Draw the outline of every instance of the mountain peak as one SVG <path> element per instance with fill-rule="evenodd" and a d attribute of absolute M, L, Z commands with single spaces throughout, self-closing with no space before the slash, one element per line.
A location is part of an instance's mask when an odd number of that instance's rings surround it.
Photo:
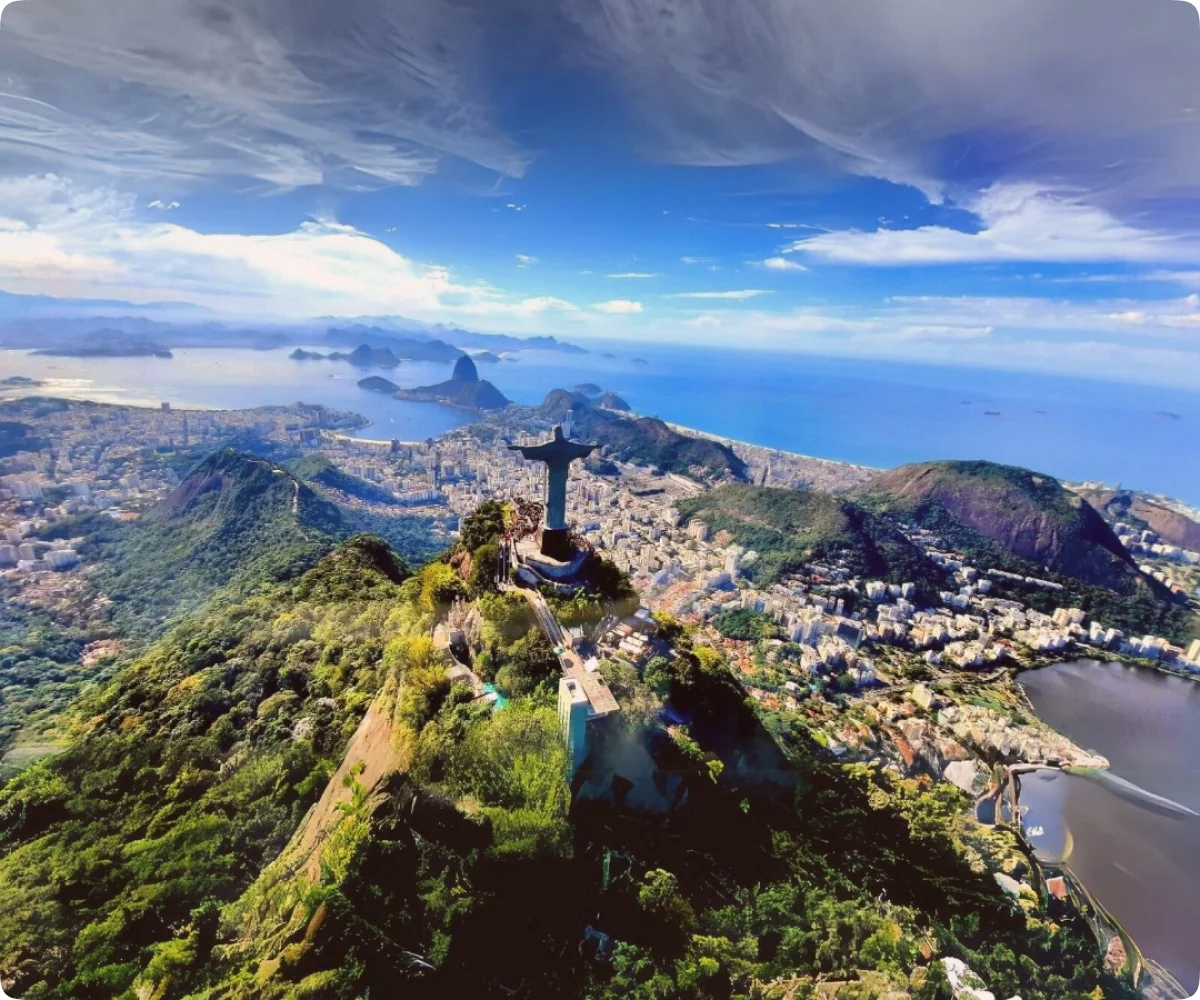
<path fill-rule="evenodd" d="M 911 464 L 886 472 L 867 483 L 859 495 L 873 503 L 964 542 L 963 530 L 988 538 L 1004 550 L 1039 567 L 1122 592 L 1131 588 L 1139 575 L 1129 555 L 1103 519 L 1087 502 L 1070 494 L 1055 477 L 986 461 L 942 461 Z"/>
<path fill-rule="evenodd" d="M 452 376 L 452 381 L 467 382 L 475 382 L 479 381 L 478 371 L 474 363 L 469 356 L 464 354 L 458 358 L 455 364 Z"/>

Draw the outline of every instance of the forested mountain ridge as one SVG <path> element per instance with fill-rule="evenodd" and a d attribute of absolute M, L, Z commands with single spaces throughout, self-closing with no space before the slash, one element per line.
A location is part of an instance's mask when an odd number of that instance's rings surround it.
<path fill-rule="evenodd" d="M 144 636 L 184 611 L 197 607 L 219 588 L 241 583 L 253 587 L 261 581 L 289 579 L 308 569 L 340 539 L 353 533 L 337 508 L 281 467 L 265 459 L 234 450 L 222 450 L 199 462 L 172 493 L 137 521 L 121 523 L 96 514 L 83 526 L 69 522 L 55 529 L 62 535 L 84 530 L 83 559 L 100 564 L 91 579 L 113 605 L 114 612 L 133 631 Z"/>
<path fill-rule="evenodd" d="M 909 542 L 894 524 L 841 497 L 815 491 L 803 491 L 740 484 L 728 484 L 677 504 L 680 517 L 704 521 L 713 532 L 728 531 L 737 543 L 758 553 L 759 558 L 745 569 L 750 578 L 770 584 L 814 559 L 842 558 L 856 575 L 884 578 L 897 583 L 908 581 L 932 585 L 941 577 L 919 549 Z"/>
<path fill-rule="evenodd" d="M 667 618 L 656 625 L 670 652 L 638 671 L 608 663 L 603 675 L 627 709 L 609 733 L 615 747 L 645 755 L 648 788 L 671 789 L 662 812 L 623 802 L 604 763 L 582 770 L 575 783 L 612 781 L 613 793 L 573 797 L 554 697 L 560 667 L 522 597 L 496 591 L 490 576 L 435 560 L 411 578 L 380 541 L 360 537 L 337 546 L 305 574 L 234 596 L 187 620 L 76 707 L 72 743 L 0 787 L 0 966 L 10 993 L 35 1000 L 310 1000 L 327 997 L 726 998 L 769 995 L 773 983 L 852 982 L 863 998 L 885 992 L 940 998 L 928 973 L 933 954 L 963 955 L 996 992 L 1035 1000 L 1130 995 L 1107 973 L 1084 924 L 1069 908 L 1028 914 L 1000 893 L 982 856 L 959 841 L 954 820 L 970 803 L 950 785 L 928 789 L 865 765 L 839 766 L 797 728 L 769 735 L 722 655 Z M 496 707 L 446 675 L 450 661 L 430 635 L 450 620 L 474 637 L 475 667 L 510 699 Z M 473 570 L 510 518 L 502 504 L 487 504 L 462 527 Z"/>
<path fill-rule="evenodd" d="M 291 473 L 306 483 L 314 483 L 369 502 L 383 504 L 393 504 L 397 501 L 392 494 L 373 483 L 346 472 L 320 453 L 310 453 L 288 466 Z"/>
<path fill-rule="evenodd" d="M 947 534 L 950 544 L 959 544 L 956 535 L 972 540 L 970 533 L 991 540 L 1002 550 L 1041 567 L 1120 592 L 1130 593 L 1142 582 L 1133 560 L 1102 517 L 1088 503 L 1070 493 L 1055 478 L 1015 467 L 980 461 L 941 461 L 902 466 L 875 477 L 857 492 L 862 499 L 896 517 L 909 517 L 922 526 Z"/>
<path fill-rule="evenodd" d="M 1025 469 L 982 461 L 940 461 L 903 466 L 877 476 L 852 494 L 855 501 L 883 516 L 933 531 L 948 546 L 981 565 L 1063 584 L 1063 592 L 993 580 L 999 590 L 1045 612 L 1061 605 L 1075 605 L 1107 624 L 1132 634 L 1151 633 L 1184 642 L 1193 630 L 1192 613 L 1163 586 L 1142 573 L 1103 517 L 1084 499 L 1066 490 L 1057 479 Z"/>

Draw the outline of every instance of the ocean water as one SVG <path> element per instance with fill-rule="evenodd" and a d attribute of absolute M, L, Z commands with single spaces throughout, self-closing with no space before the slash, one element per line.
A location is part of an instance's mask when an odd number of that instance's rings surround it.
<path fill-rule="evenodd" d="M 884 468 L 922 459 L 981 458 L 1021 465 L 1071 480 L 1098 480 L 1174 496 L 1200 507 L 1200 393 L 1064 377 L 682 346 L 612 344 L 578 355 L 544 351 L 522 352 L 479 371 L 516 403 L 537 403 L 552 389 L 590 382 L 621 394 L 636 411 L 722 436 L 806 454 Z M 420 440 L 469 421 L 468 414 L 434 405 L 401 402 L 357 389 L 356 380 L 371 372 L 340 362 L 295 362 L 286 357 L 290 350 L 178 349 L 173 359 L 83 359 L 36 357 L 26 352 L 0 351 L 0 375 L 21 374 L 51 381 L 45 392 L 114 402 L 224 408 L 304 401 L 360 412 L 373 422 L 360 436 Z M 398 369 L 376 372 L 407 388 L 447 379 L 450 364 L 404 362 Z"/>

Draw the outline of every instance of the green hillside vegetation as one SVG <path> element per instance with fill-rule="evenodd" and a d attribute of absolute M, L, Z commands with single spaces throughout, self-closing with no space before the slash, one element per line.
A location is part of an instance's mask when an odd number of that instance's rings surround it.
<path fill-rule="evenodd" d="M 574 410 L 576 439 L 596 442 L 605 447 L 618 460 L 652 467 L 659 470 L 711 481 L 727 479 L 742 480 L 746 475 L 746 464 L 727 446 L 707 439 L 680 434 L 656 418 L 642 417 L 630 418 L 619 414 L 620 405 L 605 409 L 602 400 L 593 401 L 583 394 L 559 389 L 549 393 L 540 409 L 543 415 L 556 421 L 562 420 L 568 410 Z M 615 397 L 606 402 L 619 404 L 624 402 Z"/>
<path fill-rule="evenodd" d="M 524 600 L 511 594 L 482 594 L 483 632 L 514 679 L 510 703 L 495 711 L 448 682 L 429 630 L 467 590 L 458 567 L 436 560 L 411 578 L 380 541 L 362 537 L 340 545 L 304 575 L 259 587 L 185 622 L 74 708 L 71 745 L 0 787 L 0 961 L 10 993 L 35 1000 L 306 1000 L 365 997 L 765 998 L 772 980 L 795 980 L 806 996 L 817 978 L 859 980 L 856 997 L 906 993 L 923 947 L 964 957 L 998 994 L 1035 1000 L 1132 999 L 1133 993 L 1106 974 L 1084 923 L 1069 911 L 1028 915 L 1009 902 L 956 837 L 953 818 L 970 804 L 949 785 L 927 791 L 869 768 L 828 762 L 799 727 L 769 735 L 720 655 L 666 620 L 660 626 L 675 648 L 644 671 L 612 674 L 626 698 L 649 709 L 640 722 L 618 720 L 612 738 L 644 741 L 663 787 L 679 786 L 667 816 L 640 815 L 604 798 L 572 801 L 550 680 L 526 672 L 545 669 Z M 489 545 L 497 510 L 466 520 L 464 551 Z M 674 719 L 669 732 L 652 720 L 656 702 Z M 589 925 L 609 936 L 602 950 L 585 934 Z"/>
<path fill-rule="evenodd" d="M 106 657 L 89 669 L 80 666 L 80 658 L 89 641 L 109 635 L 105 623 L 94 629 L 89 622 L 63 624 L 45 613 L 18 606 L 11 598 L 10 585 L 0 582 L 0 754 L 4 753 L 23 731 L 26 745 L 44 746 L 60 738 L 56 722 L 84 684 L 105 677 L 112 657 Z M 0 765 L 0 783 L 6 776 L 6 771 L 16 770 L 16 765 Z"/>
<path fill-rule="evenodd" d="M 663 779 L 687 785 L 667 819 L 637 818 L 602 800 L 572 804 L 559 728 L 546 685 L 537 684 L 495 712 L 444 680 L 445 659 L 427 638 L 457 574 L 439 562 L 410 578 L 376 539 L 344 543 L 300 579 L 277 583 L 184 624 L 78 706 L 72 746 L 0 788 L 0 961 L 12 993 L 41 1000 L 199 1000 L 475 996 L 705 998 L 759 995 L 774 978 L 873 978 L 882 990 L 904 990 L 924 943 L 966 958 L 994 989 L 1036 1000 L 1132 995 L 1100 970 L 1099 954 L 1081 922 L 1066 911 L 1051 923 L 1023 915 L 970 861 L 953 834 L 952 817 L 968 804 L 948 785 L 928 792 L 860 766 L 829 765 L 804 738 L 783 733 L 790 761 L 762 727 L 720 655 L 678 633 L 673 658 L 652 661 L 644 678 L 620 677 L 630 697 L 664 703 L 687 728 L 646 732 Z M 487 612 L 503 654 L 515 661 L 534 634 L 513 615 Z M 610 936 L 604 957 L 581 945 L 590 925 Z"/>
<path fill-rule="evenodd" d="M 86 538 L 81 557 L 101 563 L 92 580 L 113 604 L 114 618 L 126 634 L 145 634 L 180 612 L 196 607 L 220 587 L 294 578 L 314 564 L 340 538 L 351 533 L 338 509 L 288 472 L 266 460 L 230 449 L 212 454 L 193 469 L 172 494 L 137 521 L 126 524 L 97 516 L 84 526 Z M 56 530 L 69 538 L 78 528 L 69 522 Z"/>
<path fill-rule="evenodd" d="M 1084 501 L 1066 491 L 1056 479 L 1018 468 L 986 462 L 936 462 L 902 467 L 875 478 L 856 493 L 855 500 L 879 514 L 934 531 L 949 546 L 977 565 L 1063 583 L 1061 592 L 994 579 L 994 591 L 1046 612 L 1060 606 L 1076 606 L 1108 624 L 1132 634 L 1152 633 L 1183 642 L 1193 631 L 1193 616 L 1186 606 L 1169 599 L 1167 590 L 1141 574 L 1102 516 Z"/>
<path fill-rule="evenodd" d="M 812 560 L 842 558 L 856 575 L 900 582 L 912 581 L 927 588 L 940 580 L 935 568 L 914 545 L 910 544 L 896 526 L 847 500 L 824 493 L 735 484 L 727 484 L 676 504 L 682 520 L 702 519 L 713 532 L 728 531 L 737 543 L 757 552 L 760 558 L 745 568 L 746 575 L 760 584 L 770 584 Z"/>
<path fill-rule="evenodd" d="M 85 562 L 94 565 L 78 608 L 57 618 L 7 599 L 13 586 L 0 580 L 0 752 L 19 738 L 22 744 L 45 745 L 61 741 L 60 714 L 84 685 L 105 680 L 118 660 L 116 653 L 103 652 L 85 667 L 79 660 L 90 642 L 123 639 L 123 653 L 134 653 L 162 634 L 163 629 L 225 591 L 244 594 L 269 581 L 293 578 L 311 566 L 340 539 L 373 528 L 412 566 L 434 559 L 444 546 L 430 531 L 430 520 L 405 513 L 375 516 L 360 510 L 339 510 L 281 469 L 253 456 L 228 451 L 205 458 L 163 504 L 136 522 L 126 523 L 96 514 L 53 524 L 40 533 L 43 538 L 84 538 L 79 548 Z"/>
<path fill-rule="evenodd" d="M 772 619 L 761 613 L 744 607 L 722 613 L 713 619 L 713 625 L 723 637 L 740 640 L 756 641 L 760 639 L 779 637 L 779 627 Z"/>
<path fill-rule="evenodd" d="M 445 547 L 445 543 L 432 533 L 432 518 L 405 512 L 392 493 L 373 483 L 345 472 L 320 453 L 312 453 L 290 464 L 289 469 L 297 478 L 315 487 L 322 496 L 339 508 L 342 518 L 354 532 L 373 534 L 383 538 L 410 565 L 419 566 L 436 557 Z M 357 499 L 384 509 L 366 509 L 346 502 L 346 498 Z"/>
<path fill-rule="evenodd" d="M 396 503 L 395 495 L 375 484 L 348 473 L 338 467 L 325 456 L 319 453 L 311 453 L 292 463 L 288 467 L 291 473 L 297 478 L 307 483 L 323 486 L 371 503 L 388 505 Z"/>
<path fill-rule="evenodd" d="M 218 592 L 245 593 L 269 581 L 294 578 L 310 567 L 340 539 L 353 533 L 336 508 L 317 497 L 313 491 L 268 461 L 228 450 L 202 460 L 167 499 L 136 522 L 119 522 L 98 513 L 54 523 L 39 533 L 45 539 L 83 537 L 78 551 L 92 567 L 76 609 L 58 618 L 7 600 L 8 584 L 0 584 L 0 750 L 22 734 L 23 743 L 57 743 L 63 736 L 59 716 L 84 685 L 105 680 L 116 663 L 109 653 L 87 668 L 79 662 L 86 645 L 100 640 L 123 639 L 125 649 L 136 652 L 161 635 L 164 628 L 211 600 Z"/>
<path fill-rule="evenodd" d="M 439 556 L 445 550 L 446 538 L 434 533 L 434 519 L 408 512 L 402 507 L 389 512 L 348 507 L 342 507 L 342 518 L 350 525 L 355 533 L 372 534 L 382 538 L 411 566 L 418 567 Z"/>

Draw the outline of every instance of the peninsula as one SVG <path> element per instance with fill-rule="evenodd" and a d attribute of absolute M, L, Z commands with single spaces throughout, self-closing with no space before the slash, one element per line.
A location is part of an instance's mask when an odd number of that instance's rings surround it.
<path fill-rule="evenodd" d="M 474 362 L 467 355 L 461 355 L 456 362 L 451 378 L 443 382 L 413 389 L 399 389 L 394 394 L 397 398 L 415 401 L 434 402 L 474 410 L 492 410 L 503 409 L 509 405 L 509 401 L 492 383 L 480 379 Z"/>

